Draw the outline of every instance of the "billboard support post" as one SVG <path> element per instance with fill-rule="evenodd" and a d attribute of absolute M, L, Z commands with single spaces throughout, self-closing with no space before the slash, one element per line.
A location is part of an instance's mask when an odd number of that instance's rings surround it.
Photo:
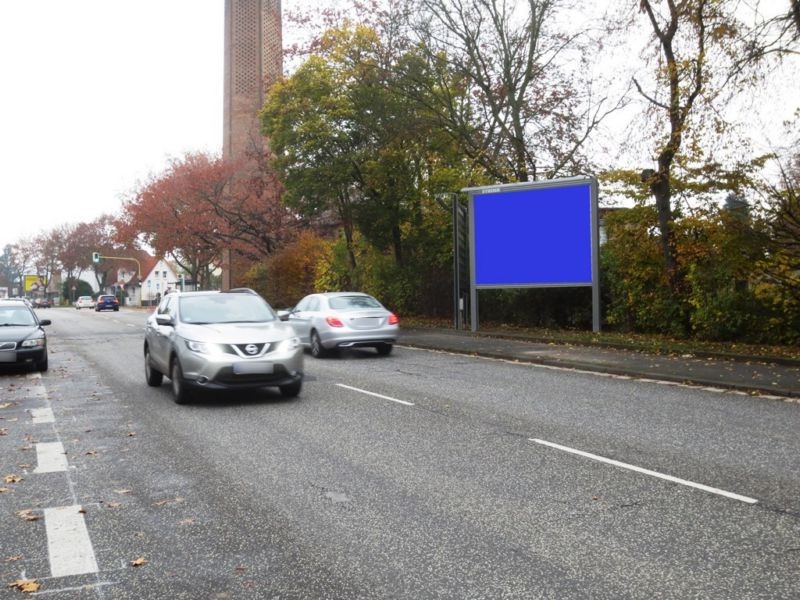
<path fill-rule="evenodd" d="M 599 245 L 598 191 L 597 181 L 594 177 L 580 176 L 553 180 L 468 188 L 460 191 L 468 193 L 470 266 L 470 301 L 471 331 L 478 331 L 478 289 L 573 287 L 592 287 L 592 330 L 600 332 Z"/>

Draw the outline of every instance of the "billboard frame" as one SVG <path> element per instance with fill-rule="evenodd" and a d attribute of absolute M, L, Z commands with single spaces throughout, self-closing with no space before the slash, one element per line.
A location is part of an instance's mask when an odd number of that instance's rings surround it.
<path fill-rule="evenodd" d="M 465 188 L 460 191 L 468 194 L 470 269 L 470 319 L 471 331 L 476 332 L 478 328 L 478 289 L 546 288 L 563 287 L 592 287 L 592 328 L 595 333 L 600 331 L 599 247 L 598 186 L 596 178 L 589 176 L 572 177 L 539 181 Z M 478 284 L 476 274 L 475 211 L 475 196 L 521 191 L 580 187 L 585 185 L 589 188 L 590 220 L 590 237 L 589 244 L 591 256 L 591 283 L 567 281 L 550 283 L 544 283 Z"/>

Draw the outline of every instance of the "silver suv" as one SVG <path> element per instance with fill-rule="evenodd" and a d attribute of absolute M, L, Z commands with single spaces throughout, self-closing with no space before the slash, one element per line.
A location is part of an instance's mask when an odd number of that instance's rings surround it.
<path fill-rule="evenodd" d="M 165 296 L 154 313 L 146 320 L 144 350 L 145 373 L 148 386 L 160 386 L 164 375 L 170 378 L 175 403 L 184 404 L 193 390 L 226 390 L 253 389 L 276 386 L 284 397 L 295 397 L 300 393 L 303 379 L 303 348 L 291 325 L 281 322 L 267 302 L 252 290 L 240 289 L 231 291 L 176 292 Z"/>

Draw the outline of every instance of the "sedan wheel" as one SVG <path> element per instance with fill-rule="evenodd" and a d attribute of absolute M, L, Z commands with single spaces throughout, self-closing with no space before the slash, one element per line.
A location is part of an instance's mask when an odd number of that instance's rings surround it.
<path fill-rule="evenodd" d="M 153 387 L 157 387 L 161 385 L 163 380 L 163 374 L 152 367 L 149 349 L 145 351 L 144 364 L 145 362 L 145 373 L 147 384 Z"/>
<path fill-rule="evenodd" d="M 176 357 L 173 361 L 170 372 L 171 384 L 174 402 L 177 404 L 185 404 L 188 400 L 188 393 L 183 378 L 183 374 L 179 362 Z"/>
<path fill-rule="evenodd" d="M 315 358 L 321 358 L 326 357 L 327 353 L 321 342 L 319 335 L 316 330 L 311 332 L 310 345 L 310 351 L 311 355 Z"/>

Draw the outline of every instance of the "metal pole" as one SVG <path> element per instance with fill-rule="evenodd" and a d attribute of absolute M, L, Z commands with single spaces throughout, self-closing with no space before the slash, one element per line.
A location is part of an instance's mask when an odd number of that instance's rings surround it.
<path fill-rule="evenodd" d="M 453 249 L 453 309 L 454 329 L 460 329 L 459 314 L 459 307 L 460 287 L 459 276 L 460 272 L 459 251 L 458 209 L 457 198 L 457 194 L 451 194 L 452 207 Z"/>

